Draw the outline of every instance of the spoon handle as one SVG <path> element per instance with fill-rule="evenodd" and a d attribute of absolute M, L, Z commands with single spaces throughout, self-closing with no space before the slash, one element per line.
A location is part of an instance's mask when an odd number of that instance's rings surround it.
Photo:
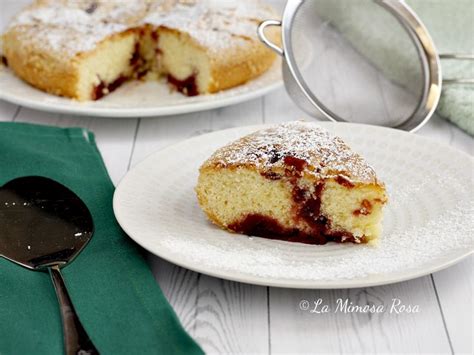
<path fill-rule="evenodd" d="M 59 266 L 56 265 L 49 268 L 49 272 L 55 289 L 60 306 L 63 328 L 65 348 L 66 355 L 87 354 L 92 355 L 99 354 L 82 325 L 76 313 L 66 288 Z"/>

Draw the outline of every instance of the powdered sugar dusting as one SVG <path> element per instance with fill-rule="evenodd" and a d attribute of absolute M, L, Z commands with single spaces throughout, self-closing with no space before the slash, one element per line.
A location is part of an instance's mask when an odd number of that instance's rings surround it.
<path fill-rule="evenodd" d="M 462 258 L 473 251 L 474 204 L 468 192 L 474 189 L 472 177 L 473 159 L 453 149 L 405 132 L 362 125 L 319 123 L 332 133 L 343 138 L 356 150 L 364 153 L 384 178 L 390 199 L 384 210 L 383 232 L 376 246 L 329 243 L 316 246 L 231 234 L 210 224 L 198 204 L 193 189 L 198 176 L 198 168 L 201 161 L 217 148 L 238 137 L 256 131 L 251 127 L 234 129 L 194 138 L 157 153 L 131 171 L 116 191 L 116 215 L 121 224 L 134 240 L 152 252 L 180 265 L 221 277 L 270 285 L 302 287 L 353 287 L 397 281 L 428 273 Z"/>
<path fill-rule="evenodd" d="M 227 270 L 238 270 L 244 273 L 264 278 L 320 281 L 318 280 L 352 279 L 367 277 L 373 274 L 387 274 L 415 268 L 420 265 L 459 250 L 472 251 L 473 247 L 472 231 L 474 230 L 474 201 L 463 199 L 453 208 L 438 216 L 431 216 L 426 223 L 403 229 L 396 226 L 381 237 L 377 245 L 355 245 L 347 244 L 316 246 L 285 242 L 271 241 L 259 238 L 234 235 L 222 231 L 222 240 L 216 239 L 212 245 L 201 243 L 199 239 L 177 237 L 171 232 L 163 242 L 164 247 L 171 251 L 179 250 L 180 254 L 185 255 L 196 263 L 205 263 L 212 268 L 223 268 Z M 393 192 L 388 208 L 402 208 L 413 201 L 413 196 L 406 194 L 400 186 L 390 185 Z M 450 184 L 456 190 L 461 187 L 458 180 L 445 177 L 435 178 L 442 184 Z M 227 238 L 236 238 L 229 249 Z M 312 260 L 302 254 L 313 255 Z"/>
<path fill-rule="evenodd" d="M 284 157 L 289 156 L 304 160 L 308 163 L 304 172 L 322 177 L 337 175 L 343 175 L 354 181 L 372 183 L 376 182 L 376 175 L 374 171 L 361 156 L 354 152 L 339 138 L 332 135 L 327 131 L 314 123 L 298 121 L 277 125 L 254 133 L 244 137 L 218 150 L 205 162 L 203 166 L 210 166 L 217 165 L 226 167 L 231 166 L 251 165 L 265 172 L 284 169 Z"/>
<path fill-rule="evenodd" d="M 124 1 L 120 0 L 43 0 L 37 2 L 17 15 L 8 29 L 16 31 L 27 44 L 37 46 L 47 51 L 55 51 L 70 57 L 82 52 L 93 50 L 98 43 L 110 35 L 148 24 L 159 26 L 164 26 L 186 32 L 199 43 L 214 52 L 227 48 L 235 48 L 250 41 L 258 41 L 255 28 L 260 20 L 275 16 L 270 8 L 264 6 L 257 1 L 246 0 L 235 2 L 212 0 L 157 0 L 153 1 L 133 0 Z"/>
<path fill-rule="evenodd" d="M 238 270 L 243 273 L 262 277 L 282 279 L 310 280 L 314 281 L 322 280 L 352 279 L 370 276 L 372 274 L 388 274 L 402 270 L 406 270 L 435 259 L 455 250 L 472 250 L 472 239 L 467 237 L 474 227 L 471 216 L 474 212 L 472 205 L 467 208 L 460 206 L 438 220 L 433 220 L 424 226 L 412 228 L 406 231 L 385 235 L 377 246 L 355 245 L 343 245 L 344 251 L 341 255 L 325 254 L 325 246 L 305 246 L 305 248 L 322 249 L 314 251 L 314 258 L 311 262 L 306 259 L 299 261 L 300 248 L 294 247 L 294 259 L 289 255 L 293 247 L 283 248 L 279 245 L 274 246 L 256 243 L 253 249 L 247 244 L 245 248 L 227 249 L 224 254 L 218 240 L 214 245 L 201 244 L 192 239 L 186 240 L 182 238 L 170 237 L 163 241 L 163 247 L 178 251 L 198 264 L 204 263 L 211 268 L 217 268 L 229 270 Z M 243 236 L 227 236 L 227 238 L 247 238 Z M 457 227 L 453 230 L 454 222 Z M 247 239 L 251 241 L 259 238 Z"/>
<path fill-rule="evenodd" d="M 86 11 L 90 5 L 90 1 L 74 2 L 68 1 L 63 3 L 59 2 L 50 2 L 43 6 L 32 6 L 17 15 L 10 25 L 8 30 L 14 30 L 26 41 L 25 45 L 29 44 L 41 47 L 45 51 L 59 52 L 69 57 L 81 52 L 93 50 L 99 42 L 108 36 L 126 30 L 128 26 L 126 17 L 122 17 L 113 21 L 114 15 L 120 7 L 107 4 L 108 12 L 100 11 L 90 14 Z M 131 11 L 136 7 L 124 6 Z"/>
<path fill-rule="evenodd" d="M 200 44 L 212 51 L 217 51 L 234 47 L 239 44 L 244 44 L 248 41 L 258 41 L 256 34 L 256 30 L 258 23 L 267 18 L 274 18 L 275 16 L 271 8 L 264 6 L 258 1 L 252 1 L 248 0 L 240 1 L 205 0 L 189 0 L 179 2 L 172 6 L 166 7 L 166 4 L 155 4 L 155 10 L 151 10 L 149 15 L 145 18 L 144 22 L 159 26 L 163 26 L 180 30 L 189 34 Z"/>

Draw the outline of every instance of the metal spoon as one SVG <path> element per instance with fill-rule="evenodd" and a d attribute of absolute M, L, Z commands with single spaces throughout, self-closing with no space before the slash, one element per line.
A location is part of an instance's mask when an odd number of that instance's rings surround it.
<path fill-rule="evenodd" d="M 60 304 L 66 354 L 99 354 L 82 325 L 75 311 L 59 269 L 64 267 L 76 257 L 88 243 L 92 236 L 94 227 L 91 215 L 85 204 L 75 193 L 56 181 L 43 177 L 32 176 L 14 179 L 0 188 L 0 256 L 29 269 L 39 271 L 48 270 L 50 275 Z"/>

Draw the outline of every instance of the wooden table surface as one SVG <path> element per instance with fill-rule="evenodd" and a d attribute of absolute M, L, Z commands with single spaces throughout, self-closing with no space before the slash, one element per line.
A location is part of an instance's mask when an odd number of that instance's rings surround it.
<path fill-rule="evenodd" d="M 342 290 L 297 290 L 256 286 L 222 280 L 193 272 L 173 265 L 153 255 L 148 255 L 149 263 L 158 282 L 187 330 L 208 353 L 270 354 L 276 353 L 472 353 L 473 310 L 472 299 L 473 278 L 472 271 L 473 257 L 445 270 L 413 280 L 385 286 Z M 166 117 L 125 119 L 84 117 L 40 112 L 0 101 L 0 121 L 28 122 L 62 127 L 77 126 L 85 127 L 95 133 L 98 145 L 113 182 L 118 183 L 128 170 L 150 154 L 162 148 L 190 137 L 217 130 L 240 126 L 308 118 L 293 103 L 282 88 L 265 97 L 230 107 L 204 112 Z M 391 305 L 394 299 L 399 299 L 404 305 L 419 306 L 419 313 L 401 314 L 386 312 L 376 314 L 346 313 L 311 313 L 300 308 L 301 301 L 308 300 L 311 304 L 319 299 L 334 309 L 339 298 L 357 305 Z M 453 125 L 439 118 L 435 117 L 416 134 L 423 135 L 473 155 L 473 139 Z M 2 19 L 10 17 L 3 13 Z"/>

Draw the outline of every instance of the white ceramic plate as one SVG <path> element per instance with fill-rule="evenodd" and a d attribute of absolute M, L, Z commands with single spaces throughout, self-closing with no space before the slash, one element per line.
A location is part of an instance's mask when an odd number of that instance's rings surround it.
<path fill-rule="evenodd" d="M 320 123 L 324 127 L 343 138 L 358 152 L 364 155 L 387 186 L 390 200 L 385 210 L 384 231 L 378 246 L 329 243 L 321 246 L 284 242 L 227 233 L 209 223 L 198 205 L 194 191 L 200 164 L 217 148 L 243 135 L 262 127 L 249 127 L 232 129 L 199 136 L 169 147 L 150 156 L 128 173 L 117 188 L 114 198 L 114 209 L 118 222 L 133 240 L 152 253 L 180 266 L 206 274 L 226 279 L 261 285 L 300 288 L 339 288 L 362 287 L 392 283 L 422 276 L 450 266 L 473 252 L 473 204 L 469 195 L 473 190 L 472 172 L 474 168 L 473 159 L 466 154 L 417 135 L 386 128 L 352 124 Z"/>
<path fill-rule="evenodd" d="M 161 82 L 144 82 L 136 81 L 127 83 L 109 95 L 100 100 L 93 102 L 78 102 L 73 100 L 52 95 L 34 88 L 15 76 L 12 71 L 0 65 L 0 99 L 23 106 L 43 111 L 90 116 L 113 117 L 144 117 L 180 114 L 205 110 L 236 104 L 262 96 L 282 86 L 281 67 L 281 59 L 278 58 L 269 70 L 259 77 L 243 85 L 214 94 L 188 97 L 176 92 L 171 92 L 167 85 Z"/>

